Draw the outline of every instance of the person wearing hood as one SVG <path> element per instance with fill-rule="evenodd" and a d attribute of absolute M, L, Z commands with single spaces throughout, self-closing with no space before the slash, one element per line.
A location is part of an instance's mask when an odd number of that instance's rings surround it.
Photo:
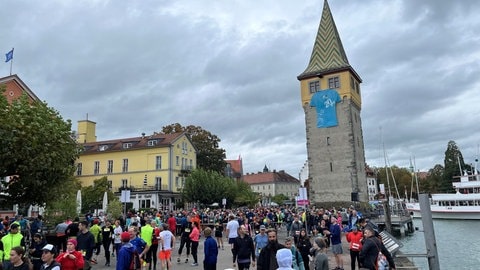
<path fill-rule="evenodd" d="M 69 239 L 68 241 L 67 239 L 66 251 L 59 254 L 56 259 L 57 262 L 60 263 L 61 267 L 62 270 L 72 270 L 83 269 L 84 265 L 84 261 L 82 253 L 76 250 L 77 243 L 76 239 Z"/>
<path fill-rule="evenodd" d="M 35 270 L 39 270 L 40 269 L 42 264 L 43 264 L 41 257 L 43 252 L 42 249 L 47 243 L 42 234 L 38 233 L 36 233 L 33 237 L 33 241 L 34 241 L 29 251 L 30 257 L 33 265 L 33 269 Z"/>
<path fill-rule="evenodd" d="M 131 261 L 133 257 L 133 253 L 135 252 L 135 247 L 130 242 L 130 236 L 129 232 L 122 232 L 121 235 L 122 247 L 121 247 L 119 252 L 117 258 L 116 270 L 122 270 L 129 269 Z"/>
<path fill-rule="evenodd" d="M 293 270 L 292 265 L 292 254 L 290 250 L 286 248 L 281 248 L 283 249 L 279 249 L 276 253 L 276 259 L 278 266 L 277 270 Z"/>

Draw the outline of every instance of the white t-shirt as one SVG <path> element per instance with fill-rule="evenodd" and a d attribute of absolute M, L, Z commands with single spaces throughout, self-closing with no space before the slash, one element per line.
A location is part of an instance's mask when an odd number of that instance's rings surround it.
<path fill-rule="evenodd" d="M 164 230 L 160 232 L 160 238 L 163 239 L 163 249 L 166 250 L 171 250 L 172 248 L 172 244 L 171 246 L 173 234 L 168 230 Z"/>
<path fill-rule="evenodd" d="M 239 225 L 238 221 L 234 219 L 228 222 L 226 228 L 228 231 L 228 238 L 234 238 L 238 237 L 238 233 Z"/>

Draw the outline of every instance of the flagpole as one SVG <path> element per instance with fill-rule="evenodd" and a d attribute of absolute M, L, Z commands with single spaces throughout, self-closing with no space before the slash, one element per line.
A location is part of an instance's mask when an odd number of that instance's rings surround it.
<path fill-rule="evenodd" d="M 10 72 L 10 77 L 12 74 L 13 60 L 13 56 L 11 60 L 10 63 L 11 61 Z M 13 47 L 12 50 L 12 54 L 14 50 L 14 49 Z"/>

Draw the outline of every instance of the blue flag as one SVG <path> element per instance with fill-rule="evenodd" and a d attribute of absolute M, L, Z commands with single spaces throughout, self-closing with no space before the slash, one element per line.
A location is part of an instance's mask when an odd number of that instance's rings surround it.
<path fill-rule="evenodd" d="M 13 54 L 14 50 L 12 47 L 12 50 L 5 54 L 6 56 L 6 61 L 4 62 L 8 62 L 13 59 Z"/>

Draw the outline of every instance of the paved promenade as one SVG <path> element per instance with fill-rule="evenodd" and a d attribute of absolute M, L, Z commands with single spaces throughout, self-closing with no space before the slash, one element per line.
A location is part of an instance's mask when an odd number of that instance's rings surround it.
<path fill-rule="evenodd" d="M 190 254 L 188 263 L 184 263 L 185 253 L 184 249 L 182 257 L 183 261 L 180 263 L 176 262 L 177 258 L 179 243 L 180 245 L 179 238 L 177 238 L 175 250 L 172 253 L 172 269 L 177 270 L 199 270 L 203 269 L 203 243 L 205 238 L 202 235 L 198 250 L 198 260 L 199 266 L 194 267 L 190 264 L 194 261 Z M 232 269 L 232 254 L 229 245 L 226 243 L 224 250 L 219 249 L 217 270 Z M 105 262 L 104 253 L 103 248 L 98 258 L 98 264 L 93 266 L 92 270 L 110 270 L 115 269 L 116 261 L 116 257 L 111 259 L 111 266 L 109 267 L 104 266 Z M 343 235 L 342 239 L 344 255 L 343 256 L 345 270 L 351 270 L 350 263 L 350 257 L 348 248 L 348 244 Z M 330 269 L 334 269 L 336 265 L 333 254 L 329 251 L 327 252 L 329 259 L 329 265 Z M 279 243 L 283 244 L 286 237 L 286 231 L 284 227 L 278 233 Z M 160 262 L 157 262 L 156 270 L 160 270 Z M 397 269 L 416 269 L 414 268 L 407 268 L 397 267 Z M 252 270 L 257 268 L 255 267 L 251 267 Z"/>

